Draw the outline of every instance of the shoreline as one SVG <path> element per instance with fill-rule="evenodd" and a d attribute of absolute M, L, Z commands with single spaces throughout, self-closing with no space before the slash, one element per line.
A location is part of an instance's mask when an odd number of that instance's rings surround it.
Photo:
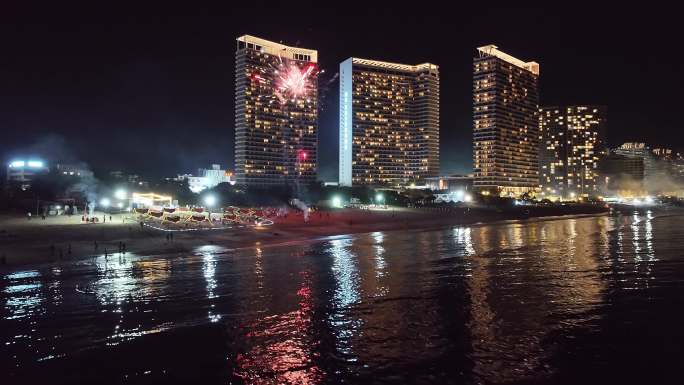
<path fill-rule="evenodd" d="M 225 247 L 228 251 L 256 247 L 272 247 L 328 239 L 335 237 L 376 232 L 413 231 L 430 231 L 459 226 L 475 226 L 520 223 L 599 216 L 608 214 L 608 210 L 582 207 L 572 212 L 559 212 L 545 208 L 532 214 L 529 209 L 521 218 L 522 210 L 476 209 L 462 207 L 450 210 L 436 209 L 411 209 L 399 208 L 383 210 L 368 210 L 346 209 L 327 212 L 313 213 L 307 224 L 299 214 L 278 219 L 273 226 L 257 228 L 251 227 L 181 232 L 174 232 L 174 240 L 166 240 L 167 232 L 146 227 L 142 230 L 137 222 L 127 221 L 123 215 L 113 215 L 112 221 L 95 224 L 80 223 L 80 217 L 49 218 L 45 221 L 14 216 L 0 217 L 0 259 L 4 258 L 3 270 L 21 266 L 89 259 L 104 255 L 117 256 L 119 243 L 125 244 L 126 253 L 141 256 L 154 256 L 188 253 L 202 246 L 209 245 Z"/>

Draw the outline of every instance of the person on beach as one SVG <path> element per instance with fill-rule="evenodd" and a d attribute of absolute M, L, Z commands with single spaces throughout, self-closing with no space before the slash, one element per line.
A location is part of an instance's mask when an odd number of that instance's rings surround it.
<path fill-rule="evenodd" d="M 63 251 L 61 247 L 59 250 L 59 259 L 62 260 L 63 258 Z"/>
<path fill-rule="evenodd" d="M 28 212 L 27 215 L 28 220 L 30 221 L 31 220 L 31 216 L 32 216 L 31 212 Z"/>
<path fill-rule="evenodd" d="M 69 242 L 67 252 L 68 255 L 71 255 L 72 251 L 71 250 L 71 245 Z"/>
<path fill-rule="evenodd" d="M 170 235 L 170 239 L 173 243 L 173 234 L 171 231 Z"/>
<path fill-rule="evenodd" d="M 51 244 L 50 249 L 51 258 L 52 257 L 54 257 L 55 252 L 55 248 L 54 244 Z"/>
<path fill-rule="evenodd" d="M 98 244 L 97 241 L 94 241 L 94 248 L 97 252 L 98 248 Z"/>

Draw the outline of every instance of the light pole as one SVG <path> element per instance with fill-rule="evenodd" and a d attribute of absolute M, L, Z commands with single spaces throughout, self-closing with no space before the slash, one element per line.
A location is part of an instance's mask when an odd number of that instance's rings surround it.
<path fill-rule="evenodd" d="M 104 211 L 105 215 L 103 215 L 103 223 L 107 222 L 106 221 L 106 215 L 107 209 L 111 203 L 110 199 L 105 197 L 100 200 L 100 204 L 103 208 L 103 213 Z"/>
<path fill-rule="evenodd" d="M 216 203 L 216 197 L 213 195 L 206 195 L 204 198 L 204 203 L 208 210 L 208 214 L 210 223 L 212 222 L 211 217 L 211 207 L 213 207 Z"/>
<path fill-rule="evenodd" d="M 376 204 L 382 204 L 384 201 L 384 197 L 382 193 L 377 193 L 375 198 Z"/>

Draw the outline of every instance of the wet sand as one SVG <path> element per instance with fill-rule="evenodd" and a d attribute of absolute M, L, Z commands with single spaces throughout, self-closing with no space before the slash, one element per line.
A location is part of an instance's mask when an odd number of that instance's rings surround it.
<path fill-rule="evenodd" d="M 141 229 L 138 221 L 128 215 L 114 215 L 104 223 L 81 223 L 81 216 L 64 216 L 42 219 L 33 217 L 30 221 L 24 217 L 5 215 L 0 216 L 0 264 L 8 266 L 59 261 L 98 256 L 105 254 L 118 255 L 120 243 L 125 244 L 126 252 L 141 255 L 154 255 L 184 253 L 203 245 L 212 244 L 233 248 L 296 242 L 319 237 L 379 231 L 432 229 L 450 226 L 505 220 L 521 220 L 537 217 L 577 214 L 599 214 L 606 211 L 593 205 L 570 208 L 531 207 L 502 210 L 487 208 L 453 208 L 449 209 L 429 208 L 394 208 L 371 210 L 345 209 L 312 213 L 307 223 L 301 214 L 293 214 L 275 219 L 275 225 L 260 228 L 235 226 L 230 229 L 218 229 L 182 232 L 174 232 L 172 241 L 167 240 L 167 232 L 145 226 Z"/>

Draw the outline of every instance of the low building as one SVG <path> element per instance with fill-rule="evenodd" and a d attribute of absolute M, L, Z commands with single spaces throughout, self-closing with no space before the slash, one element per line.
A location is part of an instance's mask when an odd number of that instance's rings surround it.
<path fill-rule="evenodd" d="M 44 175 L 48 173 L 49 169 L 43 161 L 35 160 L 14 160 L 7 165 L 7 179 L 9 183 L 16 183 L 24 190 L 29 188 L 36 176 L 40 175 Z"/>
<path fill-rule="evenodd" d="M 179 178 L 183 177 L 187 179 L 190 190 L 195 193 L 198 193 L 206 189 L 212 188 L 222 183 L 226 183 L 235 184 L 234 174 L 228 170 L 223 170 L 219 164 L 212 164 L 211 168 L 207 169 L 202 168 L 198 169 L 198 176 L 187 175 L 183 176 L 179 175 Z"/>
<path fill-rule="evenodd" d="M 68 164 L 60 163 L 55 166 L 55 170 L 56 170 L 58 174 L 66 176 L 71 176 L 83 178 L 93 178 L 94 176 L 93 172 L 89 169 L 83 165 L 77 164 Z"/>
<path fill-rule="evenodd" d="M 470 192 L 473 190 L 474 178 L 472 175 L 452 175 L 450 176 L 432 177 L 424 179 L 427 188 L 434 191 L 439 191 L 447 193 L 462 191 L 460 192 Z"/>

